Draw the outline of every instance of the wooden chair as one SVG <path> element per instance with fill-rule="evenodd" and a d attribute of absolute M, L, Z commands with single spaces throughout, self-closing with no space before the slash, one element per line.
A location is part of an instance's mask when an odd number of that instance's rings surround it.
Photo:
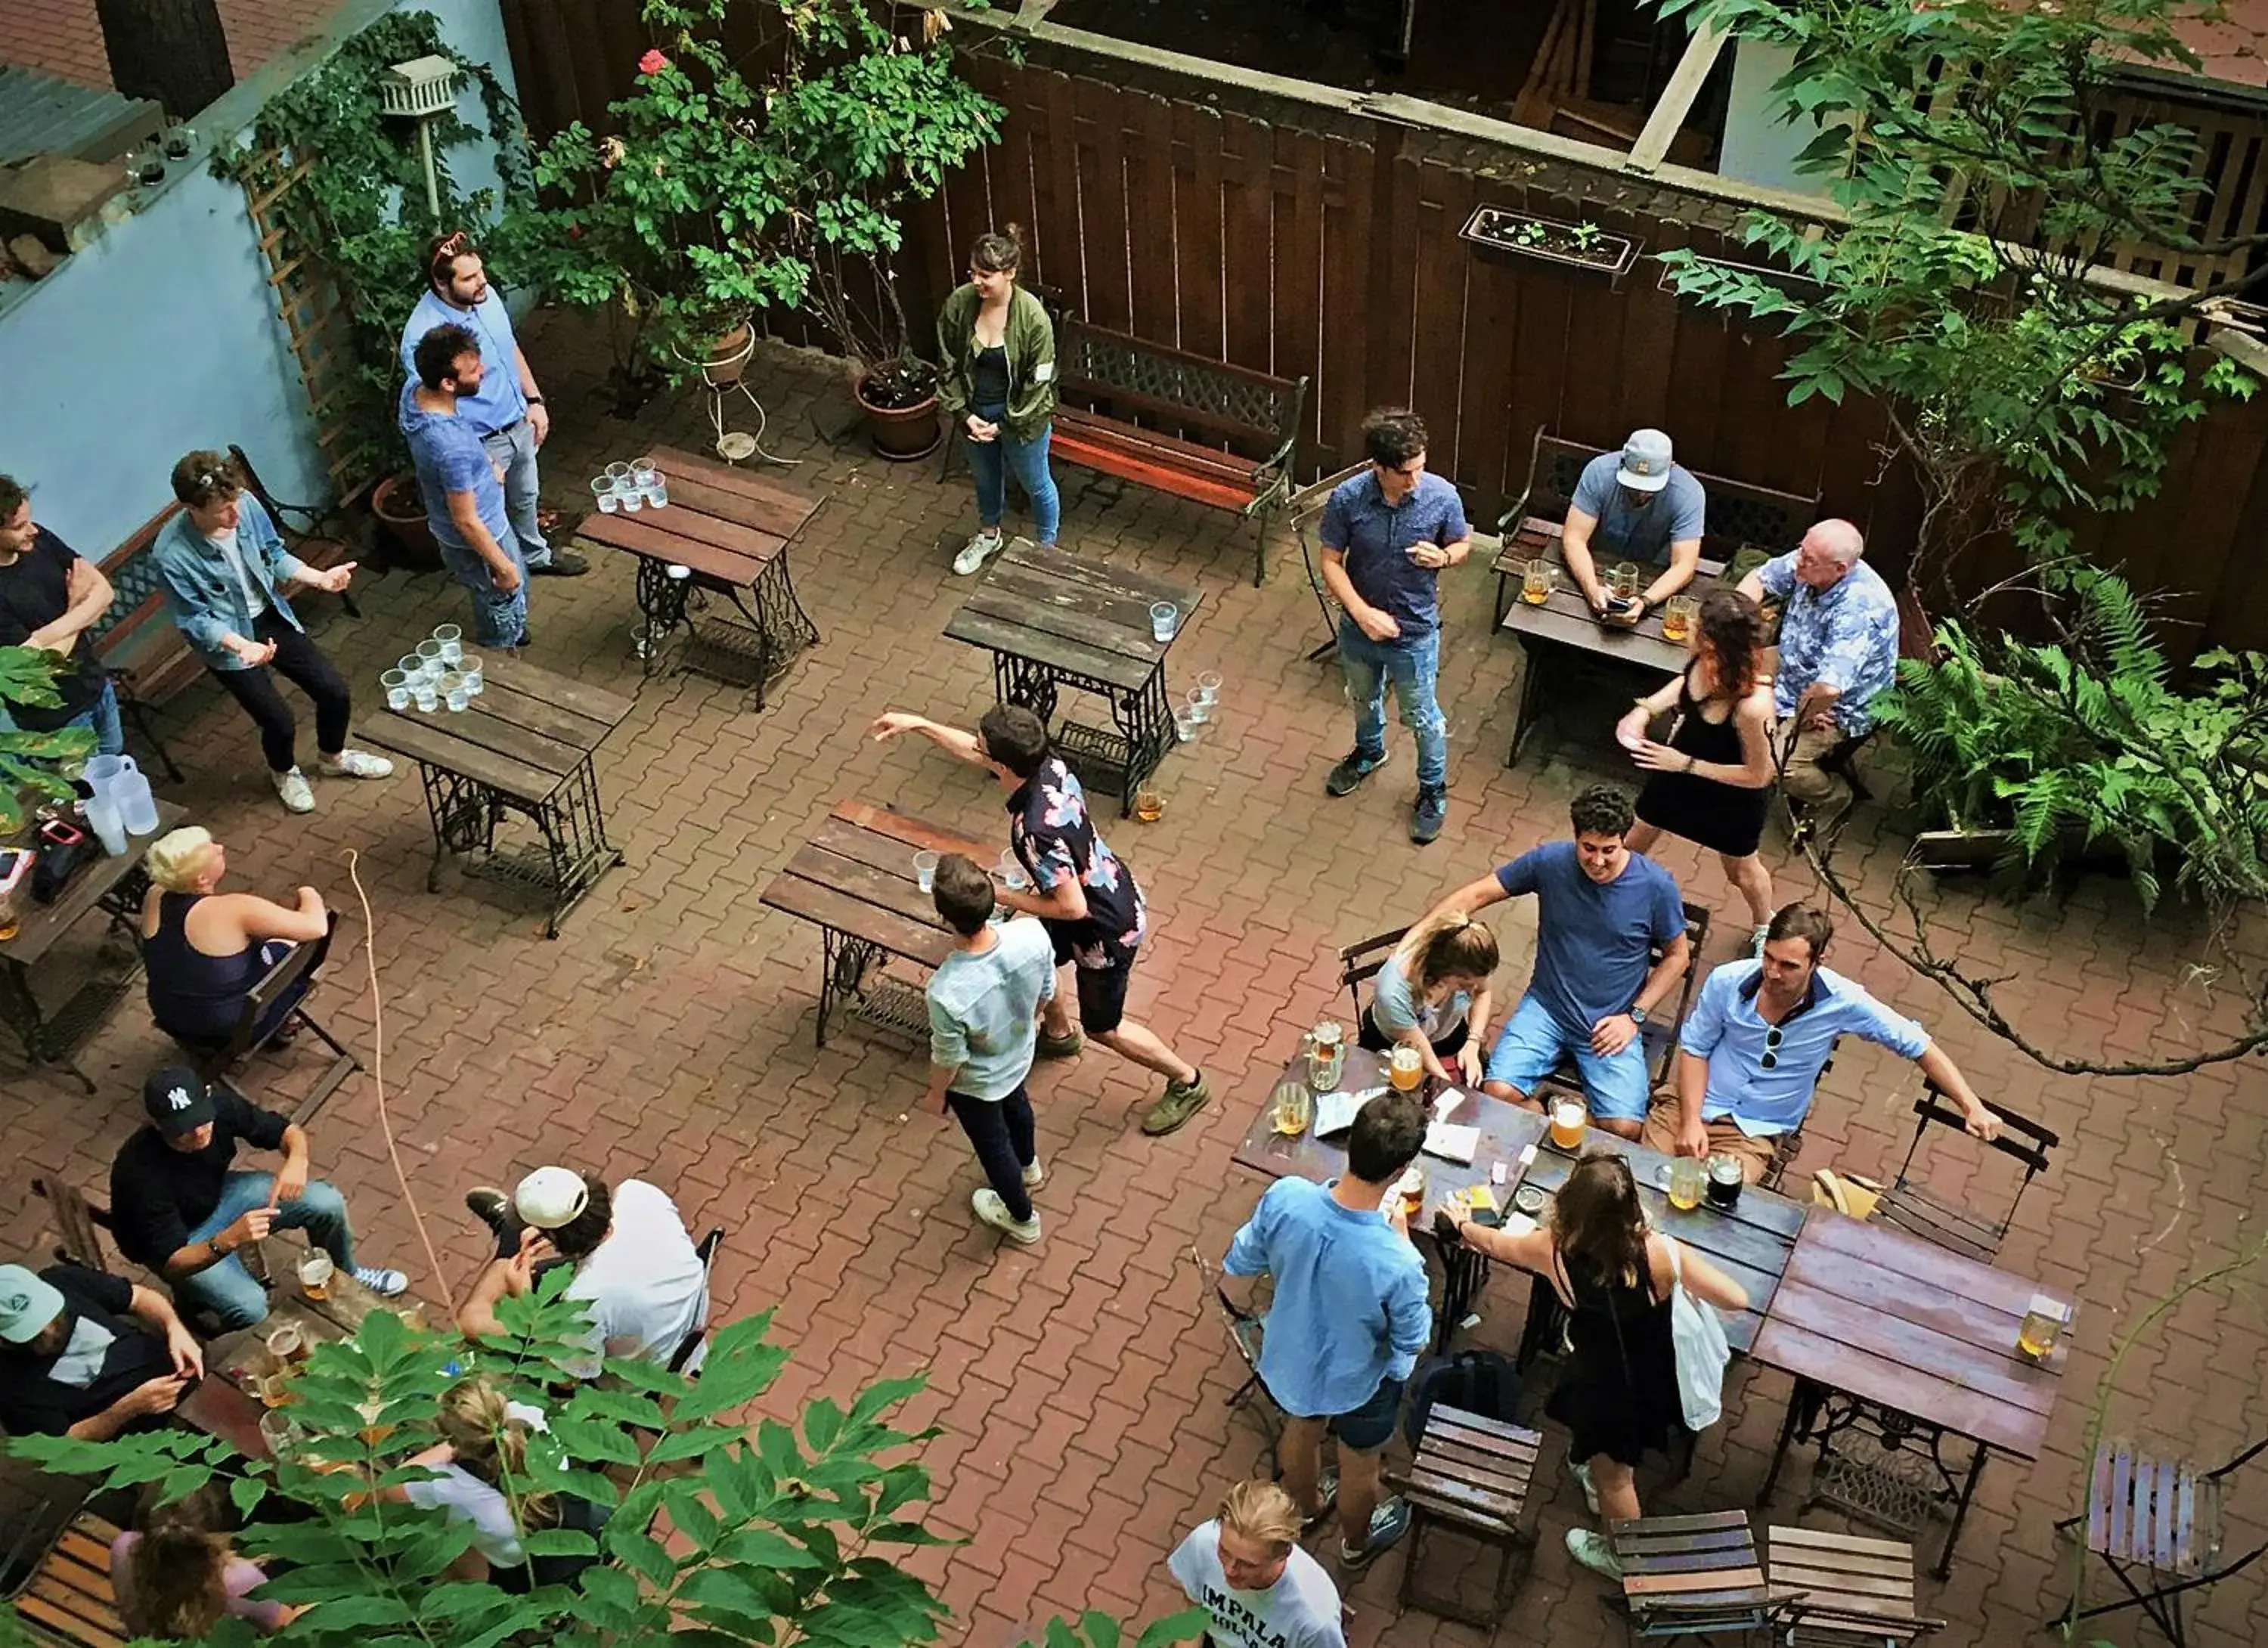
<path fill-rule="evenodd" d="M 112 1273 L 99 1232 L 111 1228 L 108 1210 L 92 1204 L 76 1187 L 58 1179 L 33 1178 L 32 1189 L 48 1202 L 61 1239 L 52 1250 L 56 1260 L 104 1274 Z"/>
<path fill-rule="evenodd" d="M 1411 1513 L 1408 1553 L 1398 1603 L 1491 1630 L 1504 1615 L 1531 1565 L 1536 1538 L 1523 1524 L 1528 1495 L 1542 1438 L 1539 1433 L 1436 1403 L 1428 1413 L 1410 1467 L 1400 1485 Z M 1487 1608 L 1467 1606 L 1455 1587 L 1430 1592 L 1421 1587 L 1420 1572 L 1427 1536 L 1450 1531 L 1498 1555 Z M 1477 1564 L 1456 1563 L 1459 1575 Z"/>
<path fill-rule="evenodd" d="M 1964 1116 L 1933 1080 L 1926 1082 L 1913 1107 L 1918 1121 L 1907 1155 L 1893 1184 L 1881 1193 L 1872 1217 L 1988 1266 L 1994 1261 L 2010 1227 L 2021 1195 L 2049 1164 L 2048 1151 L 2061 1142 L 2056 1132 L 1995 1104 L 1992 1107 L 2003 1122 L 2002 1135 L 1982 1148 L 2015 1159 L 2023 1170 L 2005 1216 L 1995 1223 L 1929 1194 L 1911 1177 L 1917 1153 L 1932 1125 L 1946 1128 L 1966 1140 Z"/>
<path fill-rule="evenodd" d="M 1770 1627 L 1775 1612 L 1760 1563 L 1754 1531 L 1747 1512 L 1722 1512 L 1693 1515 L 1629 1519 L 1609 1525 L 1609 1541 L 1623 1570 L 1623 1595 L 1633 1638 L 1649 1639 L 1683 1637 L 1741 1638 Z"/>
<path fill-rule="evenodd" d="M 2082 1621 L 2139 1607 L 2176 1648 L 2186 1648 L 2185 1595 L 2240 1572 L 2268 1552 L 2268 1542 L 2255 1547 L 2232 1563 L 2220 1562 L 2225 1536 L 2222 1504 L 2225 1478 L 2268 1448 L 2268 1439 L 2253 1444 L 2215 1470 L 2201 1471 L 2191 1461 L 2163 1460 L 2143 1453 L 2129 1439 L 2110 1438 L 2100 1444 L 2094 1459 L 2086 1512 L 2057 1524 L 2059 1534 L 2084 1524 L 2084 1548 L 2102 1559 L 2128 1594 L 2122 1600 L 2082 1609 L 2075 1616 Z"/>
<path fill-rule="evenodd" d="M 1306 656 L 1310 662 L 1320 661 L 1335 651 L 1342 609 L 1330 594 L 1322 575 L 1317 545 L 1311 541 L 1311 533 L 1335 489 L 1369 467 L 1366 460 L 1352 463 L 1293 492 L 1287 502 L 1287 516 L 1300 548 L 1305 572 L 1319 607 L 1325 632 L 1324 640 Z"/>
<path fill-rule="evenodd" d="M 1410 929 L 1406 926 L 1366 938 L 1338 951 L 1341 966 L 1340 982 L 1349 992 L 1351 1010 L 1358 1026 L 1366 1009 L 1359 987 L 1375 977 L 1392 952 Z"/>
<path fill-rule="evenodd" d="M 1910 1543 L 1834 1534 L 1794 1527 L 1773 1527 L 1767 1531 L 1766 1581 L 1771 1601 L 1782 1607 L 1788 1648 L 1896 1648 L 1942 1627 L 1945 1622 L 1917 1614 L 1914 1553 Z"/>
<path fill-rule="evenodd" d="M 11 1599 L 18 1620 L 33 1643 L 81 1644 L 85 1648 L 117 1648 L 134 1637 L 119 1616 L 111 1583 L 111 1544 L 121 1530 L 97 1516 L 82 1512 L 64 1528 Z"/>
<path fill-rule="evenodd" d="M 331 911 L 323 937 L 312 942 L 297 944 L 259 980 L 247 995 L 231 1040 L 219 1048 L 187 1046 L 200 1075 L 209 1083 L 228 1080 L 247 1061 L 269 1043 L 284 1024 L 294 1019 L 329 1048 L 335 1056 L 320 1080 L 294 1110 L 293 1121 L 306 1122 L 350 1074 L 362 1068 L 359 1060 L 307 1011 L 303 997 L 312 988 L 313 977 L 328 956 L 340 920 L 337 911 Z M 263 1031 L 276 1004 L 297 999 L 298 1004 Z"/>
<path fill-rule="evenodd" d="M 705 1341 L 707 1324 L 705 1320 L 682 1340 L 667 1365 L 670 1372 L 681 1373 Z M 713 1262 L 725 1234 L 724 1227 L 712 1227 L 696 1246 L 696 1252 L 702 1263 L 704 1278 L 704 1295 L 707 1289 L 707 1279 L 713 1271 Z"/>
<path fill-rule="evenodd" d="M 1239 1306 L 1229 1294 L 1219 1272 L 1192 1247 L 1189 1254 L 1203 1282 L 1211 1289 L 1230 1342 L 1248 1371 L 1244 1382 L 1224 1401 L 1224 1406 L 1233 1408 L 1248 1406 L 1256 1395 L 1261 1400 L 1256 1410 L 1263 1430 L 1273 1438 L 1280 1437 L 1284 1415 L 1260 1375 L 1259 1364 L 1264 1333 L 1264 1313 Z"/>
<path fill-rule="evenodd" d="M 350 549 L 343 541 L 320 535 L 328 513 L 322 506 L 285 503 L 276 499 L 262 483 L 243 446 L 233 444 L 227 449 L 251 491 L 275 522 L 291 554 L 319 570 L 329 570 L 345 560 Z M 342 607 L 350 617 L 359 619 L 363 614 L 353 593 L 342 591 L 338 598 Z M 298 516 L 306 524 L 296 526 L 291 519 Z"/>

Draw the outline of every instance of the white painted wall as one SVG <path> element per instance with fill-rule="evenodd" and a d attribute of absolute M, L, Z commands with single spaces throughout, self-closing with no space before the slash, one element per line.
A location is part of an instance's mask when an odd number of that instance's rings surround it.
<path fill-rule="evenodd" d="M 1808 117 L 1792 123 L 1783 119 L 1786 105 L 1771 92 L 1775 84 L 1790 68 L 1793 56 L 1786 48 L 1771 43 L 1741 39 L 1735 41 L 1733 76 L 1718 169 L 1719 174 L 1753 183 L 1810 195 L 1824 195 L 1817 179 L 1797 173 L 1793 161 L 1817 134 L 1818 126 Z"/>

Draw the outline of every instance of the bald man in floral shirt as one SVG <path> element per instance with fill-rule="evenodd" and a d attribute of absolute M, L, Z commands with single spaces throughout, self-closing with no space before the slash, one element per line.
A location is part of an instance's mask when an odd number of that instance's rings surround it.
<path fill-rule="evenodd" d="M 1864 540 L 1847 520 L 1828 519 L 1812 526 L 1797 551 L 1771 559 L 1748 574 L 1738 588 L 1753 600 L 1778 603 L 1783 608 L 1774 691 L 1783 790 L 1790 800 L 1816 806 L 1847 798 L 1845 782 L 1820 764 L 1839 746 L 1863 736 L 1872 726 L 1869 703 L 1893 683 L 1899 649 L 1899 616 L 1895 596 L 1881 576 L 1863 563 Z"/>

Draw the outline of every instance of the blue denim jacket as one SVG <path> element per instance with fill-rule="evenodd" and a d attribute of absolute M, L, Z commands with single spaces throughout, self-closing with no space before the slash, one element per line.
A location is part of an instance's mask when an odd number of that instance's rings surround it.
<path fill-rule="evenodd" d="M 218 548 L 199 531 L 185 509 L 162 527 L 151 550 L 173 620 L 203 662 L 213 670 L 232 671 L 251 667 L 220 644 L 229 633 L 252 639 L 254 620 L 234 573 Z M 313 570 L 286 550 L 277 528 L 256 498 L 248 491 L 240 496 L 238 541 L 248 576 L 286 623 L 304 630 L 280 589 L 284 582 L 308 575 Z"/>

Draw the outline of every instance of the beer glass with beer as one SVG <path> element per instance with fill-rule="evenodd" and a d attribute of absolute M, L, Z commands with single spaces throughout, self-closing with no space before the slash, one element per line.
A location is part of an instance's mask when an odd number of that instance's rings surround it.
<path fill-rule="evenodd" d="M 1390 1055 L 1388 1069 L 1389 1083 L 1395 1091 L 1403 1093 L 1413 1092 L 1420 1085 L 1424 1076 L 1422 1058 L 1415 1048 L 1404 1044 L 1396 1046 Z"/>
<path fill-rule="evenodd" d="M 1585 1106 L 1580 1099 L 1563 1095 L 1552 1102 L 1549 1120 L 1549 1135 L 1551 1144 L 1564 1151 L 1574 1151 L 1581 1145 L 1587 1118 Z"/>
<path fill-rule="evenodd" d="M 1663 607 L 1662 631 L 1664 639 L 1675 643 L 1682 643 L 1687 638 L 1697 611 L 1697 604 L 1692 597 L 1682 594 L 1669 598 Z"/>
<path fill-rule="evenodd" d="M 1680 1210 L 1690 1210 L 1698 1206 L 1704 1194 L 1706 1169 L 1704 1163 L 1692 1158 L 1681 1156 L 1673 1159 L 1668 1166 L 1666 1188 L 1670 1205 Z"/>
<path fill-rule="evenodd" d="M 1528 560 L 1523 570 L 1521 596 L 1523 602 L 1531 606 L 1541 606 L 1547 602 L 1556 585 L 1558 570 L 1554 563 L 1543 558 Z"/>
<path fill-rule="evenodd" d="M 1272 1124 L 1276 1132 L 1289 1138 L 1304 1135 L 1312 1116 L 1312 1095 L 1307 1085 L 1298 1079 L 1287 1079 L 1278 1085 L 1272 1100 Z"/>
<path fill-rule="evenodd" d="M 328 1286 L 335 1273 L 335 1265 L 329 1254 L 320 1248 L 311 1248 L 298 1261 L 297 1274 L 305 1296 L 312 1300 L 322 1300 L 328 1297 Z"/>

